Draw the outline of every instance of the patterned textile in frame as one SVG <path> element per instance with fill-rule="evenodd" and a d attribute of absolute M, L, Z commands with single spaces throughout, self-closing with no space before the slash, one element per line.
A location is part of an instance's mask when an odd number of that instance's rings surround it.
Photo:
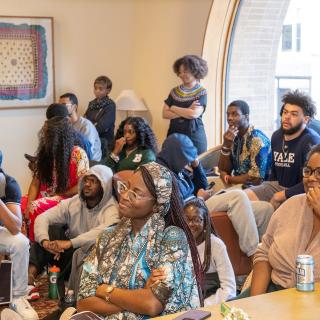
<path fill-rule="evenodd" d="M 46 64 L 47 51 L 46 32 L 44 26 L 33 24 L 22 24 L 0 23 L 0 66 L 1 70 L 0 77 L 0 99 L 13 100 L 13 99 L 24 100 L 45 98 L 46 94 L 48 82 L 48 68 Z"/>

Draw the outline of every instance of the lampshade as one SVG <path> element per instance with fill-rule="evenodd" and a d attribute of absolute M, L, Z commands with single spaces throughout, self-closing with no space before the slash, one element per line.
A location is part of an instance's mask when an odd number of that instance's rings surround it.
<path fill-rule="evenodd" d="M 116 101 L 117 110 L 126 111 L 147 111 L 148 109 L 144 103 L 136 94 L 133 90 L 129 89 L 125 90 L 123 90 L 117 98 Z"/>

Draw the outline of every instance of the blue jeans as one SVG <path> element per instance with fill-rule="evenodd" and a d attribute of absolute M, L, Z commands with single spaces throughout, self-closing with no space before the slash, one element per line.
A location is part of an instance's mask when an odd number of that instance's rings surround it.
<path fill-rule="evenodd" d="M 23 296 L 27 294 L 28 278 L 29 251 L 29 241 L 23 234 L 19 233 L 17 235 L 13 235 L 4 227 L 0 227 L 0 254 L 9 255 L 12 262 L 13 270 L 13 297 L 18 297 Z"/>

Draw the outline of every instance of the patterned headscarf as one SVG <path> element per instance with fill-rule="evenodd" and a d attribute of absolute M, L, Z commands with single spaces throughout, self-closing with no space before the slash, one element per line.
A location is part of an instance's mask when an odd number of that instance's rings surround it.
<path fill-rule="evenodd" d="M 155 268 L 159 259 L 160 247 L 163 236 L 163 232 L 165 228 L 165 223 L 164 216 L 167 214 L 170 207 L 170 201 L 172 190 L 172 178 L 169 170 L 158 163 L 153 162 L 143 165 L 151 176 L 155 187 L 156 195 L 156 206 L 154 211 L 140 232 L 136 235 L 135 239 L 134 252 L 140 252 L 146 245 L 146 260 L 151 271 Z M 98 268 L 104 276 L 104 282 L 109 283 L 113 268 L 118 256 L 123 243 L 132 230 L 131 219 L 124 217 L 113 231 L 109 233 L 104 241 L 105 246 L 102 252 L 99 252 L 99 243 L 95 253 L 98 259 Z M 136 261 L 135 259 L 128 259 L 130 263 L 122 265 L 118 271 L 118 275 L 129 287 L 129 280 L 132 273 L 132 269 Z M 133 248 L 129 248 L 127 252 L 121 252 L 127 256 L 132 255 Z"/>

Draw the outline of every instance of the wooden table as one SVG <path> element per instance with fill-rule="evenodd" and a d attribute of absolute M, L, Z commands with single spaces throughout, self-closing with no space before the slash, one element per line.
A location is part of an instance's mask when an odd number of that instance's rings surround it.
<path fill-rule="evenodd" d="M 230 306 L 233 306 L 241 308 L 249 315 L 252 320 L 283 320 L 287 319 L 294 320 L 307 320 L 320 319 L 320 283 L 317 283 L 314 292 L 299 292 L 294 288 L 270 293 L 243 299 L 226 303 Z M 212 315 L 209 319 L 223 319 L 220 313 L 220 305 L 214 305 L 216 306 L 203 308 L 203 310 L 211 311 Z M 178 314 L 175 314 L 157 318 L 155 319 L 167 320 L 175 318 Z"/>

